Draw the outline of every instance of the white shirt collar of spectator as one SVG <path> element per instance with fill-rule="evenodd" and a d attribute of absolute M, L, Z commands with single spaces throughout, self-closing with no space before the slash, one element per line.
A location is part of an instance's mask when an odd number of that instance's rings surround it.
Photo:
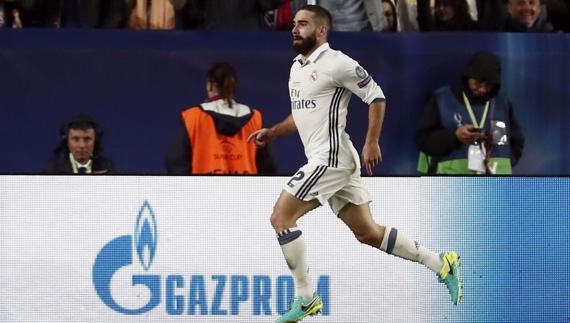
<path fill-rule="evenodd" d="M 79 169 L 83 168 L 85 169 L 85 173 L 91 173 L 92 171 L 92 160 L 90 159 L 87 163 L 83 164 L 82 164 L 74 159 L 72 152 L 71 154 L 70 152 L 69 157 L 72 167 L 73 173 L 75 174 L 79 172 Z"/>

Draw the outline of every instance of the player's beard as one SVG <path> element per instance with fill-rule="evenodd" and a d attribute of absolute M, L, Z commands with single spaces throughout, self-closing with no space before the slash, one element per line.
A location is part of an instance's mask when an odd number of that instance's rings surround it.
<path fill-rule="evenodd" d="M 293 47 L 297 53 L 298 53 L 305 56 L 308 53 L 316 46 L 317 42 L 316 37 L 316 33 L 305 38 L 303 38 L 301 43 L 294 43 L 293 41 Z"/>

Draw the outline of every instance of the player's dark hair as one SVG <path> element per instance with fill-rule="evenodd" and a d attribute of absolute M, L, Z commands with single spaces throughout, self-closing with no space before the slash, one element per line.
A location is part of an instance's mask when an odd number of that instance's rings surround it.
<path fill-rule="evenodd" d="M 219 89 L 221 95 L 227 102 L 230 108 L 232 107 L 236 92 L 237 84 L 237 77 L 234 67 L 227 63 L 217 63 L 212 66 L 208 72 L 207 77 L 209 81 L 217 85 Z"/>
<path fill-rule="evenodd" d="M 316 19 L 321 20 L 326 26 L 329 31 L 332 30 L 333 21 L 331 13 L 326 9 L 320 6 L 316 5 L 306 5 L 302 7 L 298 10 L 304 10 L 312 12 L 315 14 Z"/>

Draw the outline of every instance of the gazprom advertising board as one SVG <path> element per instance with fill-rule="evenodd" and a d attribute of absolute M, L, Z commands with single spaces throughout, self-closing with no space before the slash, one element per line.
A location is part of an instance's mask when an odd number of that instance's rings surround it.
<path fill-rule="evenodd" d="M 287 180 L 282 177 L 135 177 L 1 176 L 0 181 L 0 322 L 271 322 L 286 310 L 295 288 L 269 220 L 274 202 Z M 428 269 L 420 265 L 383 254 L 376 249 L 359 244 L 342 222 L 325 206 L 313 211 L 298 222 L 307 242 L 312 279 L 324 302 L 323 313 L 306 322 L 365 322 L 522 321 L 567 322 L 570 312 L 569 179 L 564 178 L 365 178 L 374 200 L 371 207 L 376 222 L 389 225 L 435 251 L 456 250 L 463 260 L 464 302 L 456 307 L 451 305 L 446 289 Z"/>

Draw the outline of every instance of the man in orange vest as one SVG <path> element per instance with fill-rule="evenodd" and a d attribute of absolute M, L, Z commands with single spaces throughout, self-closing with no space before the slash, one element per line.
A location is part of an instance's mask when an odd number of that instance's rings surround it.
<path fill-rule="evenodd" d="M 224 63 L 217 63 L 208 71 L 207 84 L 207 90 L 208 98 L 206 102 L 183 111 L 181 115 L 185 130 L 184 134 L 179 136 L 172 144 L 167 155 L 167 173 L 174 175 L 205 174 L 272 174 L 276 172 L 275 166 L 267 148 L 258 149 L 253 142 L 247 142 L 248 135 L 262 128 L 262 116 L 259 110 L 251 108 L 235 101 L 237 82 L 236 72 L 230 64 Z"/>

